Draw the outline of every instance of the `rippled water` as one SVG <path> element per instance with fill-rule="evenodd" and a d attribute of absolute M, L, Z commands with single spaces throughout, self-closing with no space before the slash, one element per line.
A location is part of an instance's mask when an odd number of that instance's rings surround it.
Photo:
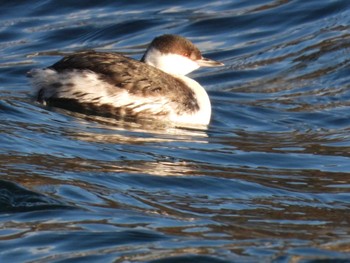
<path fill-rule="evenodd" d="M 350 143 L 350 1 L 313 0 L 249 1 L 79 1 L 18 1 L 1 1 L 0 32 L 0 155 L 0 262 L 253 262 L 315 262 L 324 259 L 346 262 L 350 255 L 350 161 L 349 157 Z M 25 76 L 28 69 L 48 66 L 66 53 L 84 49 L 95 49 L 121 52 L 138 59 L 152 38 L 163 33 L 181 34 L 196 43 L 207 57 L 225 62 L 226 67 L 200 70 L 190 75 L 208 89 L 213 106 L 213 118 L 208 130 L 171 129 L 121 123 L 110 120 L 42 106 L 32 101 L 30 87 Z"/>

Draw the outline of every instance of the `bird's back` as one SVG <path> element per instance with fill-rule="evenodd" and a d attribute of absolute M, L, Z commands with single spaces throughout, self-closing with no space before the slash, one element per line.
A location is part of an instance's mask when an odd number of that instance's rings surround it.
<path fill-rule="evenodd" d="M 101 81 L 108 83 L 115 86 L 115 93 L 125 88 L 130 94 L 148 97 L 156 97 L 163 96 L 184 106 L 184 109 L 195 110 L 195 105 L 192 105 L 191 100 L 194 100 L 194 93 L 183 81 L 156 68 L 118 53 L 113 53 L 89 51 L 76 53 L 65 57 L 48 68 L 60 72 L 65 72 L 74 70 L 89 71 L 97 73 Z"/>
<path fill-rule="evenodd" d="M 91 110 L 96 112 L 104 110 L 105 115 L 131 115 L 126 117 L 161 115 L 165 116 L 171 113 L 176 114 L 191 114 L 197 111 L 199 107 L 195 94 L 181 79 L 166 73 L 156 68 L 139 61 L 126 57 L 121 54 L 115 53 L 89 51 L 87 52 L 79 52 L 65 57 L 46 69 L 32 71 L 33 84 L 38 88 L 38 100 L 56 106 L 71 109 Z"/>

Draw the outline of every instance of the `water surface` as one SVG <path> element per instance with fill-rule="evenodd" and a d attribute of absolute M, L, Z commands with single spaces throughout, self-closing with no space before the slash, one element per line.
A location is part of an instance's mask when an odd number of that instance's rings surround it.
<path fill-rule="evenodd" d="M 151 1 L 143 2 L 121 1 L 17 1 L 1 1 L 0 32 L 0 176 L 0 262 L 178 262 L 316 262 L 320 260 L 337 260 L 344 263 L 350 256 L 350 191 L 350 114 L 350 51 L 350 2 L 345 0 L 275 1 Z M 224 62 L 226 67 L 198 70 L 190 75 L 207 89 L 213 105 L 213 118 L 207 130 L 164 128 L 120 122 L 42 106 L 32 100 L 32 91 L 25 75 L 29 69 L 51 65 L 64 54 L 87 49 L 122 52 L 138 60 L 153 37 L 164 33 L 181 34 L 196 43 L 206 56 Z"/>

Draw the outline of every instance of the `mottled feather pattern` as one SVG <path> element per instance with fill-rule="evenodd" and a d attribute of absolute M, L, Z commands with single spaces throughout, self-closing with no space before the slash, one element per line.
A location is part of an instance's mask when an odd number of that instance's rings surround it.
<path fill-rule="evenodd" d="M 176 102 L 178 113 L 183 112 L 193 112 L 198 110 L 198 104 L 193 91 L 189 89 L 182 81 L 167 74 L 158 69 L 152 67 L 133 59 L 127 58 L 120 54 L 116 53 L 102 53 L 91 51 L 87 52 L 80 52 L 66 57 L 49 68 L 62 73 L 73 70 L 81 70 L 81 72 L 91 71 L 98 75 L 100 80 L 109 84 L 115 87 L 115 89 L 108 89 L 110 97 L 124 89 L 133 95 L 153 98 L 160 97 L 165 97 L 171 102 Z"/>

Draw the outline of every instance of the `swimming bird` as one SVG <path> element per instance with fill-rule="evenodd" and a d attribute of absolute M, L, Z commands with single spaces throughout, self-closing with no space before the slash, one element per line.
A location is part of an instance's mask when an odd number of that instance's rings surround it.
<path fill-rule="evenodd" d="M 204 57 L 196 46 L 186 38 L 176 35 L 166 34 L 155 38 L 150 44 L 140 61 L 125 56 L 119 53 L 88 51 L 79 52 L 66 56 L 54 64 L 46 68 L 30 70 L 29 74 L 31 81 L 36 90 L 36 99 L 44 104 L 106 116 L 119 118 L 128 120 L 149 119 L 170 122 L 177 126 L 198 125 L 208 125 L 211 117 L 211 104 L 207 92 L 199 83 L 185 75 L 201 67 L 208 67 L 223 66 L 224 64 Z"/>

